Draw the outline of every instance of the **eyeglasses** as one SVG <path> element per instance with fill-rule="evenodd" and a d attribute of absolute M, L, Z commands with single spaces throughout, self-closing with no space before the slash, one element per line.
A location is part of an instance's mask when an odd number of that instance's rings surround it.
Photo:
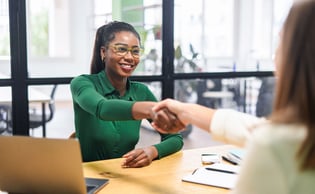
<path fill-rule="evenodd" d="M 108 46 L 113 49 L 116 54 L 120 56 L 125 56 L 130 50 L 131 55 L 135 58 L 140 58 L 140 57 L 142 50 L 141 48 L 137 47 L 129 47 L 125 45 L 110 45 L 112 46 Z"/>

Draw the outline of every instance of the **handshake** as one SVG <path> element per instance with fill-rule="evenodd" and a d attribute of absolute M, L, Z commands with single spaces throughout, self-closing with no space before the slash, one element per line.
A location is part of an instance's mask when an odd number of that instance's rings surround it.
<path fill-rule="evenodd" d="M 189 124 L 193 125 L 210 133 L 210 127 L 211 121 L 214 115 L 216 110 L 201 105 L 189 103 L 182 102 L 172 99 L 166 99 L 156 103 L 151 110 L 151 119 L 153 120 L 151 123 L 154 128 L 161 133 L 175 133 L 179 132 L 185 128 Z"/>
<path fill-rule="evenodd" d="M 181 131 L 186 127 L 184 123 L 177 117 L 177 115 L 170 111 L 168 108 L 164 107 L 156 111 L 152 111 L 151 113 L 152 123 L 151 123 L 154 128 L 158 131 L 162 133 L 176 133 Z"/>

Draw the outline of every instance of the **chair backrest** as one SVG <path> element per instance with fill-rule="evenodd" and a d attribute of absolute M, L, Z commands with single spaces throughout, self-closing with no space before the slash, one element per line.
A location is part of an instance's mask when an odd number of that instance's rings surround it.
<path fill-rule="evenodd" d="M 45 124 L 53 119 L 55 112 L 55 95 L 58 84 L 54 84 L 51 91 L 50 95 L 50 99 L 48 105 L 48 111 L 41 111 L 41 114 L 40 114 L 36 113 L 36 110 L 32 112 L 30 112 L 29 116 L 30 120 L 29 123 L 29 127 L 30 129 L 34 129 L 39 127 L 42 126 L 43 132 L 43 137 L 45 137 L 46 131 Z M 45 119 L 43 123 L 43 119 L 42 121 L 43 115 L 42 114 L 45 114 Z M 48 112 L 48 114 L 45 113 Z"/>
<path fill-rule="evenodd" d="M 5 104 L 0 104 L 0 134 L 1 134 L 6 131 L 10 132 L 11 122 L 9 118 L 10 110 L 10 106 Z"/>
<path fill-rule="evenodd" d="M 46 118 L 46 122 L 50 121 L 53 117 L 55 112 L 55 96 L 56 90 L 58 85 L 56 84 L 55 84 L 52 89 L 50 96 L 50 100 L 51 99 L 49 104 L 48 105 L 50 113 L 48 117 Z"/>

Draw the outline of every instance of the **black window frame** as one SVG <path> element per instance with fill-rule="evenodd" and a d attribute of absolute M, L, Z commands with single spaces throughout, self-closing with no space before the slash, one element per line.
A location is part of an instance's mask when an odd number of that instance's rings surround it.
<path fill-rule="evenodd" d="M 29 122 L 28 91 L 28 87 L 33 85 L 62 84 L 69 84 L 73 77 L 43 78 L 32 78 L 28 77 L 27 61 L 27 50 L 26 5 L 26 0 L 9 0 L 9 15 L 10 37 L 11 65 L 11 78 L 7 79 L 0 79 L 0 86 L 12 86 L 12 119 L 13 135 L 24 135 L 29 136 Z M 162 99 L 169 98 L 174 98 L 174 83 L 176 80 L 191 79 L 203 79 L 226 78 L 266 77 L 273 76 L 273 71 L 255 71 L 233 72 L 218 72 L 196 73 L 174 73 L 174 50 L 173 46 L 174 38 L 174 0 L 163 0 L 162 3 L 162 54 L 162 75 L 142 76 L 132 76 L 131 79 L 133 80 L 145 82 L 161 82 Z"/>

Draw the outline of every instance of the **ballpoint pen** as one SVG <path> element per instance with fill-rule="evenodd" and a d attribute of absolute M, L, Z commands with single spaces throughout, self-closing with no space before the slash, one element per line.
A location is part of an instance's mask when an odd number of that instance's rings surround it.
<path fill-rule="evenodd" d="M 222 156 L 222 158 L 223 160 L 228 162 L 234 165 L 238 165 L 238 163 L 234 161 L 233 161 L 225 156 Z"/>
<path fill-rule="evenodd" d="M 207 170 L 209 170 L 219 172 L 231 174 L 236 174 L 236 172 L 227 170 L 214 168 L 208 167 L 204 168 Z"/>

